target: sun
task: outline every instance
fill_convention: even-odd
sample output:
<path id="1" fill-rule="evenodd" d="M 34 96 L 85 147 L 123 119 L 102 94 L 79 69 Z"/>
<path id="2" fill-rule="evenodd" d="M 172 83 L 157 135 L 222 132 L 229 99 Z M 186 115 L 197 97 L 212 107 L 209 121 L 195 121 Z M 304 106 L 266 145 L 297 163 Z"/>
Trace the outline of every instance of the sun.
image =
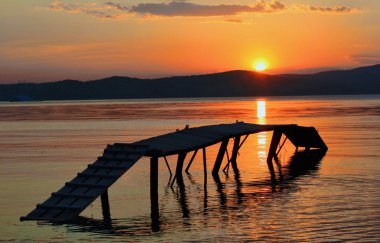
<path id="1" fill-rule="evenodd" d="M 264 71 L 268 69 L 268 64 L 266 60 L 260 59 L 258 60 L 256 60 L 253 64 L 252 66 L 254 70 L 259 72 Z"/>

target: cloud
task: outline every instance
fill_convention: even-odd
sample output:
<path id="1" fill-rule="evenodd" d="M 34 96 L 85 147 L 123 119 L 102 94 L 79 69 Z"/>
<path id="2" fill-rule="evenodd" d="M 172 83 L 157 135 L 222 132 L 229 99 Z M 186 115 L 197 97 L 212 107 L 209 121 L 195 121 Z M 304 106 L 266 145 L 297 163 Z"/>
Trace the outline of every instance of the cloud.
<path id="1" fill-rule="evenodd" d="M 92 3 L 70 3 L 59 1 L 55 1 L 50 4 L 49 9 L 56 11 L 65 11 L 71 13 L 84 13 L 97 18 L 104 18 L 108 19 L 117 18 L 123 15 L 128 14 L 151 15 L 158 16 L 173 17 L 177 16 L 188 17 L 224 16 L 236 15 L 242 13 L 271 13 L 280 11 L 286 8 L 284 4 L 278 1 L 273 1 L 269 3 L 263 0 L 261 0 L 251 5 L 238 5 L 234 4 L 230 5 L 210 5 L 198 4 L 185 1 L 180 1 L 176 1 L 157 3 L 144 3 L 128 6 L 115 2 L 106 2 L 102 4 Z"/>
<path id="2" fill-rule="evenodd" d="M 195 3 L 184 0 L 174 0 L 167 2 L 150 3 L 152 2 L 127 5 L 112 1 L 101 3 L 69 3 L 56 0 L 49 5 L 50 9 L 56 11 L 65 11 L 71 13 L 83 13 L 99 19 L 113 19 L 134 14 L 138 16 L 150 16 L 173 17 L 204 17 L 227 16 L 235 16 L 240 14 L 255 13 L 261 13 L 266 14 L 284 11 L 291 11 L 293 7 L 299 8 L 298 10 L 323 13 L 351 13 L 359 11 L 359 9 L 345 6 L 330 7 L 301 5 L 289 7 L 277 0 L 271 1 L 259 0 L 252 4 L 226 4 L 212 5 Z"/>
<path id="3" fill-rule="evenodd" d="M 110 2 L 106 2 L 108 3 L 105 3 L 105 5 L 109 6 L 121 11 L 129 11 L 129 7 L 123 5 L 119 3 Z"/>
<path id="4" fill-rule="evenodd" d="M 166 3 L 143 3 L 132 6 L 130 10 L 132 12 L 140 14 L 147 14 L 151 15 L 172 17 L 175 16 L 221 16 L 236 15 L 242 13 L 270 13 L 281 10 L 285 9 L 285 5 L 277 1 L 271 3 L 267 3 L 263 0 L 262 0 L 252 5 L 224 5 L 226 4 L 218 5 L 209 5 L 199 4 L 183 1 L 173 1 Z"/>
<path id="5" fill-rule="evenodd" d="M 358 55 L 352 55 L 350 56 L 351 60 L 357 63 L 367 65 L 376 64 L 380 64 L 380 54 L 360 54 Z"/>
<path id="6" fill-rule="evenodd" d="M 231 18 L 229 19 L 225 19 L 225 21 L 235 23 L 243 23 L 243 20 L 239 19 Z"/>
<path id="7" fill-rule="evenodd" d="M 100 19 L 114 19 L 122 17 L 128 14 L 125 10 L 129 10 L 118 4 L 112 3 L 99 4 L 95 3 L 68 3 L 60 1 L 53 1 L 49 6 L 50 9 L 54 11 L 65 11 L 71 13 L 84 13 L 93 17 Z"/>
<path id="8" fill-rule="evenodd" d="M 307 11 L 323 13 L 331 13 L 342 14 L 346 14 L 355 13 L 360 11 L 360 9 L 346 6 L 325 7 L 320 6 L 304 6 L 303 9 Z"/>
<path id="9" fill-rule="evenodd" d="M 272 2 L 270 5 L 271 9 L 276 10 L 282 10 L 286 8 L 286 7 L 283 3 L 276 1 Z"/>

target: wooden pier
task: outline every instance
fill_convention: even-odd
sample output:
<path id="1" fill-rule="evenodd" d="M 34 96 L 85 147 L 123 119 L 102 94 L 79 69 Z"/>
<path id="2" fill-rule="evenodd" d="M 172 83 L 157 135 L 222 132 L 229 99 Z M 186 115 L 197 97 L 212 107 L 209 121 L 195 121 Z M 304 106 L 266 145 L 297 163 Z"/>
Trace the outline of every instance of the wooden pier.
<path id="1" fill-rule="evenodd" d="M 20 218 L 20 220 L 42 220 L 54 222 L 66 222 L 75 218 L 95 200 L 100 196 L 102 205 L 104 219 L 110 218 L 110 208 L 108 196 L 108 188 L 136 163 L 143 156 L 150 157 L 150 190 L 152 225 L 159 225 L 158 188 L 158 171 L 159 157 L 164 158 L 166 163 L 166 156 L 178 154 L 177 165 L 172 183 L 182 181 L 182 175 L 186 154 L 193 153 L 185 170 L 188 171 L 198 151 L 202 150 L 203 156 L 205 185 L 207 181 L 206 160 L 206 147 L 220 143 L 220 147 L 213 167 L 212 174 L 217 176 L 221 168 L 223 160 L 227 156 L 227 166 L 231 165 L 235 172 L 237 171 L 237 156 L 239 150 L 250 134 L 273 130 L 273 134 L 268 154 L 267 161 L 270 173 L 274 175 L 273 160 L 277 161 L 277 156 L 286 140 L 292 142 L 296 148 L 302 147 L 306 150 L 315 149 L 327 151 L 327 147 L 314 127 L 304 127 L 296 125 L 260 125 L 241 122 L 230 124 L 223 124 L 189 128 L 139 141 L 134 143 L 117 143 L 107 146 L 102 156 L 80 173 L 73 179 L 56 192 L 52 193 L 50 197 L 41 204 L 37 204 L 36 208 L 26 216 Z M 228 152 L 228 144 L 232 140 L 233 144 L 232 151 Z M 285 136 L 284 142 L 280 145 L 281 137 Z"/>

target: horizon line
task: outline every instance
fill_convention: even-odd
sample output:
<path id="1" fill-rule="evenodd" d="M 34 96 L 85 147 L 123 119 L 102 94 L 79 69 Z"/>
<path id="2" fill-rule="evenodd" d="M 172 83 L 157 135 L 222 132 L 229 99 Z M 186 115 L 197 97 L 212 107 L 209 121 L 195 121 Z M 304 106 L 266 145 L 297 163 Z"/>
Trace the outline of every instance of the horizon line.
<path id="1" fill-rule="evenodd" d="M 116 75 L 106 76 L 94 79 L 85 79 L 87 80 L 79 79 L 70 79 L 72 78 L 44 81 L 33 81 L 21 80 L 12 82 L 4 83 L 0 81 L 0 85 L 28 84 L 57 83 L 55 82 L 71 81 L 88 82 L 108 79 L 113 78 L 125 78 L 147 80 L 153 80 L 171 78 L 186 77 L 197 76 L 201 76 L 234 72 L 247 72 L 260 74 L 269 76 L 288 75 L 313 75 L 326 72 L 337 71 L 346 71 L 377 66 L 380 65 L 380 63 L 368 65 L 363 66 L 341 67 L 342 68 L 334 67 L 329 67 L 311 68 L 301 69 L 293 72 L 272 74 L 264 72 L 261 72 L 253 70 L 239 69 L 235 69 L 217 72 L 197 73 L 187 74 L 169 75 L 156 77 L 146 78 L 134 76 L 130 76 Z M 320 70 L 313 72 L 308 72 L 308 70 Z"/>

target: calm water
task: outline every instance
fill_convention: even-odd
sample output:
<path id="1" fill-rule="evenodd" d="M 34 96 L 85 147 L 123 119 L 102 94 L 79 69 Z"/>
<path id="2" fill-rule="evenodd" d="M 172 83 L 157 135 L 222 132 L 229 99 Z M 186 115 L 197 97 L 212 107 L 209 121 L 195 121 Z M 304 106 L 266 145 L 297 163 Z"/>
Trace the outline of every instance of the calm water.
<path id="1" fill-rule="evenodd" d="M 11 241 L 188 241 L 243 241 L 247 240 L 282 241 L 329 241 L 333 240 L 380 241 L 380 96 L 361 96 L 327 97 L 267 98 L 264 107 L 258 112 L 256 98 L 244 98 L 131 101 L 43 102 L 37 103 L 0 103 L 0 240 Z M 204 189 L 202 160 L 198 155 L 188 175 L 184 174 L 185 184 L 184 190 L 166 187 L 170 176 L 164 163 L 161 159 L 159 176 L 160 232 L 151 232 L 149 185 L 149 159 L 143 158 L 109 189 L 112 220 L 111 225 L 105 225 L 102 220 L 100 201 L 96 201 L 81 214 L 82 218 L 72 225 L 56 225 L 40 222 L 19 222 L 19 217 L 25 215 L 84 168 L 101 154 L 106 144 L 118 142 L 131 142 L 163 133 L 171 132 L 188 124 L 192 126 L 235 122 L 236 120 L 268 124 L 295 123 L 306 126 L 315 126 L 330 149 L 324 157 L 305 158 L 293 157 L 294 147 L 287 143 L 280 156 L 283 166 L 281 179 L 278 172 L 276 183 L 271 183 L 266 163 L 266 157 L 271 137 L 271 132 L 251 135 L 240 151 L 238 162 L 240 176 L 236 177 L 231 169 L 228 174 L 220 172 L 220 181 L 215 181 L 209 173 L 206 191 Z M 208 172 L 211 171 L 218 147 L 207 148 Z M 170 167 L 175 168 L 175 157 L 169 157 Z"/>

